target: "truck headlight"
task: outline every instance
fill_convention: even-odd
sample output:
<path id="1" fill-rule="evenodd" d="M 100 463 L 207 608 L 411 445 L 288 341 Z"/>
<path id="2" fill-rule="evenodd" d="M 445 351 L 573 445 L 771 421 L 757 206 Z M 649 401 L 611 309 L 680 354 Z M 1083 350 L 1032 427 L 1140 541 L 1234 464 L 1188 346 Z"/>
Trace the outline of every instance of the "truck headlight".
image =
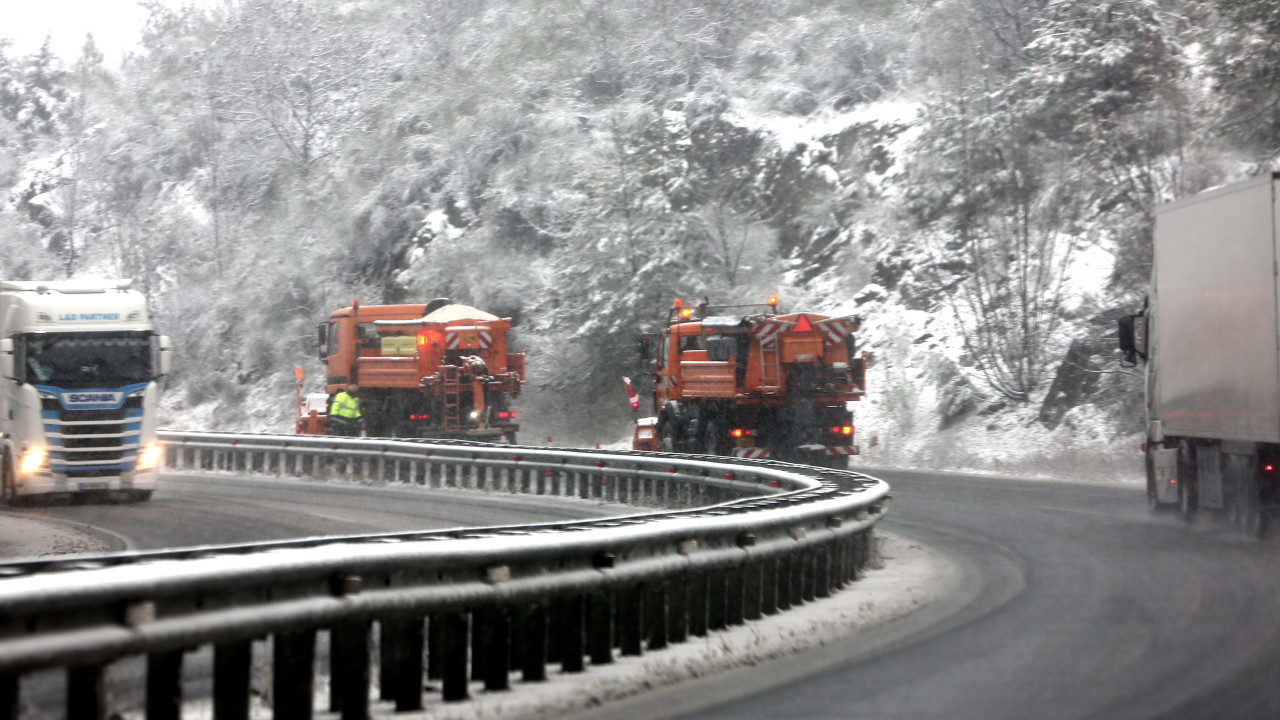
<path id="1" fill-rule="evenodd" d="M 162 453 L 162 447 L 158 444 L 152 444 L 143 450 L 139 455 L 136 467 L 136 471 L 146 471 L 151 470 L 159 466 Z"/>
<path id="2" fill-rule="evenodd" d="M 20 473 L 24 475 L 32 475 L 48 465 L 48 450 L 43 446 L 35 446 L 27 449 L 23 454 L 19 468 Z"/>

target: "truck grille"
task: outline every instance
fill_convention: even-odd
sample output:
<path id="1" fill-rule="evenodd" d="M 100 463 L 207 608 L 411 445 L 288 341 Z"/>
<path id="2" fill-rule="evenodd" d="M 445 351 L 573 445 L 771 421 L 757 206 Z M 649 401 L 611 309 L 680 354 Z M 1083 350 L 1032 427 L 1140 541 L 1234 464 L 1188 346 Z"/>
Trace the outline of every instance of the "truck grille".
<path id="1" fill-rule="evenodd" d="M 90 478 L 111 477 L 133 470 L 136 464 L 142 425 L 142 398 L 127 398 L 120 410 L 63 410 L 56 399 L 45 399 L 42 403 L 42 416 L 45 434 L 50 450 L 50 464 L 52 472 L 72 478 Z"/>

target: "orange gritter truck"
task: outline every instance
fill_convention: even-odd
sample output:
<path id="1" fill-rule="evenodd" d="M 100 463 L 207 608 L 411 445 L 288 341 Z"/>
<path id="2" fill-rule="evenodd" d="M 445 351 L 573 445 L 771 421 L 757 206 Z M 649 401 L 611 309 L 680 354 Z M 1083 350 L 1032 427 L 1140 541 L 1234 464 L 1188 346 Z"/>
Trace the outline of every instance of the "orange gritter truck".
<path id="1" fill-rule="evenodd" d="M 847 405 L 864 397 L 868 354 L 857 352 L 854 332 L 859 329 L 860 319 L 801 312 L 778 315 L 776 297 L 764 305 L 686 306 L 677 298 L 670 309 L 663 329 L 642 339 L 643 354 L 653 365 L 653 416 L 637 419 L 633 440 L 634 449 L 771 458 L 827 467 L 847 467 L 848 456 L 855 454 L 853 416 Z"/>
<path id="2" fill-rule="evenodd" d="M 327 366 L 326 391 L 329 396 L 358 383 L 366 435 L 389 437 L 467 438 L 515 443 L 519 427 L 511 401 L 519 396 L 524 376 L 524 352 L 508 353 L 507 336 L 512 321 L 441 298 L 427 304 L 362 306 L 357 302 L 338 310 L 319 326 L 319 356 Z M 299 421 L 298 432 L 320 432 L 324 423 Z M 312 416 L 300 406 L 299 419 Z"/>

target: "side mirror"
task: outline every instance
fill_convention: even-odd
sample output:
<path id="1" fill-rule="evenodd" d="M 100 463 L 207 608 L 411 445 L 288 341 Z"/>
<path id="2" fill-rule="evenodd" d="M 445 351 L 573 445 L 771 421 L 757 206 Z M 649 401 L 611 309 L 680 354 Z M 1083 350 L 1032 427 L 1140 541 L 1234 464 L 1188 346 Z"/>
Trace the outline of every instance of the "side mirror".
<path id="1" fill-rule="evenodd" d="M 648 360 L 650 357 L 650 346 L 651 340 L 648 335 L 641 335 L 639 341 L 639 352 L 641 360 Z"/>
<path id="2" fill-rule="evenodd" d="M 165 377 L 170 373 L 171 367 L 171 340 L 169 336 L 159 336 L 158 340 L 159 352 L 159 377 Z"/>
<path id="3" fill-rule="evenodd" d="M 14 355 L 13 339 L 2 339 L 0 342 L 0 378 L 11 380 L 15 380 Z"/>
<path id="4" fill-rule="evenodd" d="M 328 322 L 323 322 L 318 325 L 317 335 L 318 333 L 318 353 L 320 361 L 327 363 L 327 354 L 328 326 Z"/>
<path id="5" fill-rule="evenodd" d="M 1147 357 L 1145 347 L 1139 348 L 1136 327 L 1138 318 L 1145 317 L 1141 314 L 1121 316 L 1118 320 L 1118 342 L 1122 355 L 1122 365 L 1129 367 L 1136 365 L 1139 358 L 1145 361 Z"/>

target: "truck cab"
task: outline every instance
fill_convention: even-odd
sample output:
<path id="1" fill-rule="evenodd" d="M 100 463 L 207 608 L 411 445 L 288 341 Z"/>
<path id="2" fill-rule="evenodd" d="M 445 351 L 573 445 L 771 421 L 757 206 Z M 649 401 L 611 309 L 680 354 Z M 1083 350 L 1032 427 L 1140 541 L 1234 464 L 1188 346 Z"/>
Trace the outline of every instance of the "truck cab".
<path id="1" fill-rule="evenodd" d="M 77 494 L 97 491 L 121 493 L 138 500 L 148 499 L 156 487 L 161 456 L 156 430 L 160 379 L 169 372 L 169 338 L 155 334 L 145 297 L 127 281 L 0 282 L 0 432 L 4 436 L 0 456 L 0 500 L 8 502 L 36 494 Z"/>

